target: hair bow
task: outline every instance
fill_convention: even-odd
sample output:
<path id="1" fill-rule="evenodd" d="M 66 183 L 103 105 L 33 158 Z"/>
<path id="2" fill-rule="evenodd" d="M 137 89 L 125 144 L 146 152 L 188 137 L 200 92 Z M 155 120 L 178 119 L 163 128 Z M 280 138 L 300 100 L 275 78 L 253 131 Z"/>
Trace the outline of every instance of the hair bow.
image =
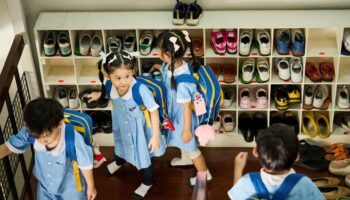
<path id="1" fill-rule="evenodd" d="M 100 55 L 102 58 L 102 64 L 105 64 L 108 56 L 112 53 L 110 52 L 107 54 L 102 51 L 101 50 Z"/>
<path id="2" fill-rule="evenodd" d="M 180 47 L 180 46 L 176 44 L 177 38 L 175 37 L 171 37 L 170 36 L 169 41 L 173 43 L 174 49 L 176 53 Z"/>
<path id="3" fill-rule="evenodd" d="M 188 31 L 184 30 L 182 30 L 183 35 L 184 34 L 186 41 L 190 43 L 191 41 L 191 39 L 190 39 Z"/>

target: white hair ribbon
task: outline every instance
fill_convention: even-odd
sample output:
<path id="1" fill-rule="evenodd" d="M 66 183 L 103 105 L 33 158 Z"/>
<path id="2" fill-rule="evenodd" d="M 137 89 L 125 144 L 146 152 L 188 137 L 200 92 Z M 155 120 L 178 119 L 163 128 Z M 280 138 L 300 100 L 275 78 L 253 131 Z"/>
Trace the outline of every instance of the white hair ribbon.
<path id="1" fill-rule="evenodd" d="M 130 60 L 132 59 L 132 57 L 129 53 L 128 55 L 122 55 L 123 58 L 126 58 Z"/>
<path id="2" fill-rule="evenodd" d="M 112 53 L 110 52 L 107 54 L 106 54 L 102 51 L 101 50 L 100 55 L 102 58 L 102 64 L 105 64 L 106 62 L 107 57 Z"/>
<path id="3" fill-rule="evenodd" d="M 135 52 L 129 52 L 129 54 L 133 57 L 139 57 L 140 55 L 141 54 L 137 51 Z"/>
<path id="4" fill-rule="evenodd" d="M 180 47 L 180 46 L 176 44 L 177 38 L 175 37 L 171 37 L 170 36 L 169 41 L 173 43 L 174 49 L 176 53 Z"/>
<path id="5" fill-rule="evenodd" d="M 190 43 L 191 41 L 191 39 L 190 39 L 188 31 L 184 30 L 182 30 L 183 35 L 184 34 L 186 41 Z"/>
<path id="6" fill-rule="evenodd" d="M 114 57 L 107 63 L 111 63 L 116 60 L 117 60 L 117 58 L 115 54 Z"/>

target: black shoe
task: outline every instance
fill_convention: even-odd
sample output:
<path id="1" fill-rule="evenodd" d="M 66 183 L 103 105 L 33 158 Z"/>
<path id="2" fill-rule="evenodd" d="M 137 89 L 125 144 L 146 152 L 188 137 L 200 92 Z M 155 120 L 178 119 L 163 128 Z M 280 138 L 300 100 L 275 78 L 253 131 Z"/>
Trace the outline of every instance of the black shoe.
<path id="1" fill-rule="evenodd" d="M 88 96 L 94 91 L 91 89 L 87 89 L 85 90 L 81 92 L 80 92 L 79 96 L 81 101 L 86 104 L 86 107 L 89 108 L 96 108 L 98 106 L 99 102 L 97 101 L 88 102 L 89 98 Z"/>
<path id="2" fill-rule="evenodd" d="M 193 3 L 189 4 L 186 14 L 186 24 L 192 26 L 198 25 L 200 19 L 203 15 L 203 11 L 201 7 L 197 3 L 197 1 L 196 1 Z"/>
<path id="3" fill-rule="evenodd" d="M 175 25 L 183 25 L 185 22 L 186 14 L 188 7 L 188 5 L 184 3 L 180 2 L 182 1 L 177 0 L 177 2 L 173 10 L 173 18 L 172 23 Z"/>
<path id="4" fill-rule="evenodd" d="M 104 133 L 112 133 L 112 123 L 111 112 L 109 111 L 101 111 L 100 113 L 101 127 Z"/>
<path id="5" fill-rule="evenodd" d="M 102 98 L 99 102 L 99 106 L 98 104 L 99 108 L 106 108 L 108 106 L 109 102 L 109 98 Z"/>
<path id="6" fill-rule="evenodd" d="M 96 134 L 98 131 L 99 133 L 99 131 L 101 127 L 100 120 L 100 116 L 99 112 L 94 111 L 86 113 L 89 114 L 92 119 L 93 125 L 93 134 Z"/>
<path id="7" fill-rule="evenodd" d="M 283 117 L 281 112 L 275 111 L 276 112 L 271 112 L 270 117 L 270 125 L 272 125 L 278 123 L 283 123 Z"/>
<path id="8" fill-rule="evenodd" d="M 278 110 L 284 110 L 288 109 L 288 104 L 289 98 L 288 93 L 285 87 L 281 86 L 276 86 L 273 93 L 275 105 Z"/>
<path id="9" fill-rule="evenodd" d="M 266 129 L 267 127 L 267 120 L 265 115 L 261 112 L 257 112 L 254 114 L 253 125 L 254 123 L 253 130 L 253 134 L 255 137 L 255 141 L 257 137 L 261 130 Z"/>
<path id="10" fill-rule="evenodd" d="M 252 116 L 249 114 L 245 112 L 244 112 L 239 115 L 239 125 L 238 127 L 246 142 L 252 142 L 254 139 L 254 134 L 252 129 L 253 121 Z"/>
<path id="11" fill-rule="evenodd" d="M 284 123 L 292 128 L 294 133 L 297 134 L 299 134 L 299 123 L 297 117 L 293 112 L 288 111 L 284 113 Z"/>

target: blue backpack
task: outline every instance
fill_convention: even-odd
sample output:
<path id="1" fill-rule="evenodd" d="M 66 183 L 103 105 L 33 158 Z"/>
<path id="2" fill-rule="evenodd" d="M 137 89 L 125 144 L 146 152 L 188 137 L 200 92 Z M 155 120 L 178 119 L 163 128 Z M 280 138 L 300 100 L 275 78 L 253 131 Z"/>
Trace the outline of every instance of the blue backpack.
<path id="1" fill-rule="evenodd" d="M 286 199 L 288 195 L 293 188 L 297 183 L 304 175 L 295 173 L 293 174 L 289 174 L 282 183 L 281 185 L 276 191 L 272 198 L 270 198 L 270 195 L 268 191 L 261 178 L 261 176 L 259 172 L 252 172 L 254 173 L 249 173 L 250 178 L 252 182 L 257 193 L 257 195 L 256 193 L 258 199 L 271 200 L 282 200 Z"/>
<path id="2" fill-rule="evenodd" d="M 207 124 L 212 125 L 216 118 L 219 113 L 223 100 L 223 95 L 220 84 L 209 66 L 205 66 L 201 65 L 198 70 L 198 72 L 194 72 L 193 66 L 189 68 L 191 75 L 187 74 L 183 74 L 178 76 L 175 80 L 177 85 L 182 82 L 195 83 L 197 86 L 197 90 L 202 96 L 204 98 L 207 112 L 204 114 L 199 116 L 199 125 Z"/>
<path id="3" fill-rule="evenodd" d="M 167 95 L 165 85 L 161 82 L 149 77 L 141 76 L 137 76 L 136 78 L 137 82 L 134 84 L 132 88 L 133 96 L 134 101 L 137 103 L 140 109 L 144 114 L 146 121 L 147 126 L 150 128 L 152 127 L 151 124 L 150 116 L 149 112 L 146 108 L 140 94 L 140 87 L 142 84 L 146 86 L 152 93 L 154 97 L 155 101 L 159 106 L 158 110 L 160 122 L 161 132 L 164 136 L 168 133 L 167 129 L 171 129 L 172 131 L 175 129 L 168 117 L 167 106 L 167 101 L 166 103 Z M 105 85 L 106 89 L 106 95 L 109 97 L 112 86 L 112 84 L 110 80 L 108 80 Z"/>

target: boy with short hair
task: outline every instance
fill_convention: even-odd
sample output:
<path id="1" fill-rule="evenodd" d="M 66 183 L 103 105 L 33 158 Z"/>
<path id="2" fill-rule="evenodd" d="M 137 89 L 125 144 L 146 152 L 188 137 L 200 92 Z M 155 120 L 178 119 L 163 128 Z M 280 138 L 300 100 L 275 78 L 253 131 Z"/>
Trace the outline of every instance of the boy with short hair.
<path id="1" fill-rule="evenodd" d="M 261 131 L 256 139 L 257 146 L 253 148 L 253 155 L 258 158 L 262 167 L 260 171 L 260 175 L 263 185 L 265 185 L 269 198 L 271 199 L 286 178 L 291 174 L 295 174 L 295 172 L 292 168 L 293 163 L 298 157 L 299 144 L 297 135 L 287 126 L 282 124 L 275 124 Z M 247 152 L 241 152 L 235 157 L 234 176 L 234 185 L 228 192 L 229 198 L 236 200 L 243 200 L 251 198 L 257 198 L 257 192 L 253 183 L 251 176 L 251 174 L 247 174 L 242 177 L 242 175 L 247 159 Z M 302 199 L 325 199 L 322 194 L 311 180 L 311 179 L 305 176 L 299 175 L 301 177 L 287 195 L 285 199 L 301 200 Z"/>
<path id="2" fill-rule="evenodd" d="M 35 162 L 33 172 L 38 181 L 37 188 L 37 200 L 54 200 L 63 199 L 80 200 L 84 199 L 91 200 L 95 199 L 97 193 L 95 188 L 93 174 L 92 170 L 93 166 L 93 152 L 91 147 L 85 143 L 83 137 L 78 133 L 74 133 L 74 139 L 77 158 L 77 163 L 83 177 L 81 181 L 82 185 L 82 192 L 77 191 L 74 173 L 71 161 L 66 154 L 65 132 L 64 111 L 60 103 L 53 99 L 39 98 L 28 103 L 24 110 L 23 116 L 26 126 L 19 131 L 16 135 L 12 135 L 5 144 L 0 145 L 0 160 L 12 152 L 17 153 L 24 153 L 32 143 L 35 151 Z"/>

